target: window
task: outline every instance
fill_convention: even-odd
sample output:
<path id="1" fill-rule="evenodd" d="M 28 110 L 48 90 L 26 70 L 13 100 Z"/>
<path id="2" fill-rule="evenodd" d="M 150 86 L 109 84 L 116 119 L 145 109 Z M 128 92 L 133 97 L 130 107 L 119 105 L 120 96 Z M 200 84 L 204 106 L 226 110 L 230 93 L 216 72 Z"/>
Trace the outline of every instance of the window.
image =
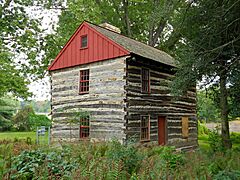
<path id="1" fill-rule="evenodd" d="M 81 48 L 87 48 L 88 40 L 88 39 L 87 35 L 83 35 L 85 36 L 81 36 Z"/>
<path id="2" fill-rule="evenodd" d="M 148 116 L 141 116 L 141 122 L 140 126 L 141 130 L 140 137 L 141 141 L 149 140 L 150 138 L 150 117 Z"/>
<path id="3" fill-rule="evenodd" d="M 184 138 L 188 138 L 189 134 L 189 121 L 188 117 L 182 117 L 182 137 Z"/>
<path id="4" fill-rule="evenodd" d="M 80 138 L 88 138 L 89 136 L 89 132 L 90 128 L 89 127 L 89 116 L 85 116 L 87 117 L 81 117 L 80 120 Z"/>
<path id="5" fill-rule="evenodd" d="M 80 94 L 84 94 L 89 93 L 89 69 L 85 70 L 80 70 L 80 77 L 79 92 Z"/>
<path id="6" fill-rule="evenodd" d="M 142 79 L 142 92 L 145 93 L 150 93 L 150 85 L 149 70 L 148 69 L 142 68 L 141 81 Z"/>

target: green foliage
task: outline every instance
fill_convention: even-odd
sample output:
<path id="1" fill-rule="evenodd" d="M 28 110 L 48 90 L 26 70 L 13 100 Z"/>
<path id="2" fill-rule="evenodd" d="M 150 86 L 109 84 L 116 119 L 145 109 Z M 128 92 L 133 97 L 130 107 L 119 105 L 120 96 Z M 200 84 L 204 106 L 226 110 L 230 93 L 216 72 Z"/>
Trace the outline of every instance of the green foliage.
<path id="1" fill-rule="evenodd" d="M 132 145 L 125 146 L 121 145 L 118 141 L 112 141 L 108 151 L 106 152 L 106 156 L 109 158 L 110 162 L 118 162 L 116 163 L 122 162 L 124 167 L 129 174 L 133 174 L 135 172 L 139 169 L 142 161 L 142 157 L 141 156 L 138 152 L 136 148 Z"/>
<path id="2" fill-rule="evenodd" d="M 35 114 L 33 108 L 30 106 L 25 106 L 25 108 L 24 106 L 22 110 L 21 108 L 13 118 L 14 127 L 19 131 L 29 131 L 31 128 L 29 123 L 29 119 L 30 115 Z"/>
<path id="3" fill-rule="evenodd" d="M 235 144 L 240 144 L 240 133 L 232 132 L 231 135 L 231 141 Z"/>
<path id="4" fill-rule="evenodd" d="M 240 165 L 239 152 L 230 150 L 224 153 L 218 152 L 203 152 L 199 150 L 181 153 L 176 151 L 174 147 L 161 147 L 157 146 L 148 148 L 140 147 L 136 148 L 129 146 L 122 145 L 115 141 L 106 143 L 96 143 L 82 142 L 78 144 L 69 144 L 65 143 L 63 146 L 51 147 L 44 147 L 40 148 L 31 145 L 27 145 L 22 142 L 9 145 L 2 143 L 0 146 L 0 178 L 3 179 L 7 177 L 14 179 L 40 179 L 47 179 L 50 177 L 53 179 L 95 179 L 96 177 L 99 179 L 208 179 L 219 179 L 221 176 L 226 178 L 239 178 Z M 135 167 L 131 174 L 128 172 L 133 166 Z"/>
<path id="5" fill-rule="evenodd" d="M 157 147 L 153 149 L 149 155 L 153 156 L 154 155 L 158 155 L 160 157 L 161 161 L 161 163 L 162 167 L 166 169 L 166 168 L 170 170 L 174 170 L 178 167 L 184 164 L 184 157 L 182 153 L 176 152 L 176 149 L 177 148 L 169 146 L 171 147 Z"/>
<path id="6" fill-rule="evenodd" d="M 30 106 L 25 106 L 17 112 L 17 113 L 13 118 L 14 128 L 15 128 L 19 131 L 28 131 L 35 130 L 37 126 L 51 126 L 51 120 L 47 117 L 44 115 L 39 115 L 35 114 L 35 113 L 32 107 Z"/>
<path id="7" fill-rule="evenodd" d="M 12 117 L 16 111 L 18 103 L 16 100 L 11 97 L 9 97 L 5 96 L 5 97 L 0 98 L 0 130 L 3 131 L 10 130 L 12 126 L 12 120 L 11 122 Z"/>
<path id="8" fill-rule="evenodd" d="M 214 152 L 224 152 L 225 150 L 224 145 L 223 147 L 222 139 L 220 135 L 217 130 L 218 129 L 213 129 L 215 130 L 210 131 L 208 135 L 209 135 L 208 140 L 208 141 L 210 145 L 211 150 Z"/>
<path id="9" fill-rule="evenodd" d="M 203 122 L 202 124 L 199 120 L 198 122 L 198 135 L 207 135 L 209 132 L 209 130 Z"/>
<path id="10" fill-rule="evenodd" d="M 27 8 L 33 8 L 30 10 L 34 10 L 34 6 L 41 5 L 40 1 L 43 2 L 44 0 L 36 1 L 38 0 L 28 1 L 30 0 L 12 1 L 7 0 L 5 1 L 1 1 L 0 6 L 0 73 L 0 96 L 4 95 L 10 92 L 14 96 L 26 98 L 32 94 L 28 92 L 28 88 L 30 73 L 32 77 L 37 75 L 37 70 L 40 69 L 42 63 L 37 57 L 41 52 L 41 43 L 43 42 L 42 31 L 40 27 L 41 23 L 41 19 L 37 19 L 32 16 L 31 17 L 27 11 Z"/>
<path id="11" fill-rule="evenodd" d="M 28 125 L 30 126 L 30 130 L 35 130 L 38 128 L 36 127 L 43 126 L 47 126 L 47 127 L 51 126 L 51 121 L 47 116 L 43 115 L 34 114 L 30 114 L 28 118 Z"/>
<path id="12" fill-rule="evenodd" d="M 11 170 L 14 172 L 15 171 L 17 171 L 17 173 L 13 173 L 12 178 L 15 179 L 32 179 L 35 172 L 37 168 L 43 164 L 46 157 L 46 154 L 41 152 L 40 150 L 34 151 L 24 151 L 18 156 L 13 159 L 13 165 Z"/>
<path id="13" fill-rule="evenodd" d="M 57 152 L 53 152 L 47 153 L 41 150 L 25 151 L 24 151 L 18 156 L 13 159 L 13 164 L 11 169 L 12 173 L 12 179 L 37 179 L 39 178 L 38 173 L 42 173 L 45 171 L 46 175 L 44 176 L 49 177 L 56 177 L 54 178 L 68 177 L 70 174 L 72 170 L 76 169 L 76 164 L 72 158 L 65 160 L 67 157 L 69 153 L 69 149 L 64 149 L 61 153 Z M 44 171 L 41 170 L 42 167 Z"/>
<path id="14" fill-rule="evenodd" d="M 218 172 L 218 174 L 217 174 L 212 178 L 215 180 L 236 180 L 240 179 L 240 171 L 224 171 L 226 170 Z"/>
<path id="15" fill-rule="evenodd" d="M 87 20 L 97 24 L 105 22 L 109 23 L 121 29 L 122 34 L 148 44 L 155 47 L 160 47 L 170 52 L 174 49 L 175 45 L 181 38 L 180 32 L 183 28 L 185 24 L 186 13 L 191 6 L 191 3 L 184 1 L 177 1 L 161 0 L 157 1 L 147 0 L 141 1 L 127 0 L 103 0 L 99 1 L 91 0 L 86 1 L 84 0 L 69 0 L 66 7 L 62 11 L 57 25 L 55 29 L 56 32 L 45 37 L 44 52 L 45 50 L 44 58 L 45 66 L 47 66 L 50 59 L 53 60 L 59 51 L 71 36 L 82 21 Z M 172 32 L 173 28 L 177 30 Z"/>
<path id="16" fill-rule="evenodd" d="M 219 102 L 221 113 L 221 120 L 225 123 L 221 123 L 224 125 L 223 129 L 225 129 L 221 134 L 223 141 L 223 145 L 227 148 L 231 148 L 231 143 L 229 134 L 228 121 L 228 115 L 231 109 L 234 110 L 228 104 L 229 94 L 227 89 L 229 84 L 234 93 L 233 99 L 234 105 L 239 104 L 239 79 L 239 73 L 240 43 L 239 28 L 240 30 L 239 15 L 240 1 L 231 0 L 225 1 L 199 0 L 187 13 L 186 23 L 187 25 L 185 31 L 182 32 L 184 38 L 176 50 L 176 57 L 179 62 L 179 64 L 173 86 L 173 92 L 178 95 L 184 93 L 192 86 L 196 86 L 196 81 L 202 81 L 201 87 L 206 88 L 219 89 Z"/>
<path id="17" fill-rule="evenodd" d="M 13 66 L 12 57 L 13 59 L 12 54 L 1 48 L 1 41 L 0 44 L 0 85 L 1 83 L 0 90 L 0 96 L 3 96 L 7 94 L 7 93 L 11 93 L 15 96 L 25 98 L 29 96 L 30 94 L 28 91 L 27 84 L 28 86 L 29 82 L 23 75 L 16 67 L 14 64 Z"/>
<path id="18" fill-rule="evenodd" d="M 197 94 L 197 113 L 198 119 L 205 120 L 205 122 L 214 122 L 220 119 L 220 111 L 218 106 L 217 108 L 213 100 L 208 96 L 207 95 L 205 91 L 198 91 Z"/>

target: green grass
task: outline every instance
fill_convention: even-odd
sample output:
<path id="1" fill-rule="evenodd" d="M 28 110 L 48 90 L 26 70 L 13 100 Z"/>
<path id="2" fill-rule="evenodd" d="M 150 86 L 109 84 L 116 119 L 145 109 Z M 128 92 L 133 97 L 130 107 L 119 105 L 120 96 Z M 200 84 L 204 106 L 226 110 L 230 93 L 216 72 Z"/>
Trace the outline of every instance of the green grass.
<path id="1" fill-rule="evenodd" d="M 198 141 L 200 149 L 206 150 L 210 150 L 210 146 L 208 140 L 208 135 L 199 135 L 198 137 Z M 233 148 L 239 148 L 240 146 L 240 133 L 232 133 L 231 135 L 232 145 L 233 143 Z"/>
<path id="2" fill-rule="evenodd" d="M 36 141 L 36 132 L 1 132 L 0 135 L 0 141 L 6 140 L 9 141 L 26 140 L 27 138 L 31 138 L 32 143 L 35 143 Z M 45 133 L 45 136 L 40 136 L 40 143 L 46 144 L 48 141 L 48 133 Z"/>

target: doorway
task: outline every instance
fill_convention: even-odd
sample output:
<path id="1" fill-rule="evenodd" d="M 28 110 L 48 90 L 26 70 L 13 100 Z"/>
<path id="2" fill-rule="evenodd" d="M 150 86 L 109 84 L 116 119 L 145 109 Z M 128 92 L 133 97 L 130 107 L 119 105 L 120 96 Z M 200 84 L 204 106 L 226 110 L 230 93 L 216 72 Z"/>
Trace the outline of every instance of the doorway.
<path id="1" fill-rule="evenodd" d="M 166 143 L 166 117 L 162 116 L 159 116 L 158 119 L 158 144 L 161 145 L 165 145 Z"/>

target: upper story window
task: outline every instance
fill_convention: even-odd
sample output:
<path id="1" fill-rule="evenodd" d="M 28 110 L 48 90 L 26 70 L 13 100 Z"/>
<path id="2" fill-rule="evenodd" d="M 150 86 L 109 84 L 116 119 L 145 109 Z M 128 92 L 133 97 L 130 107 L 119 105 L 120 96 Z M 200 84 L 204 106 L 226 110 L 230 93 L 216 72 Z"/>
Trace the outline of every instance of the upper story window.
<path id="1" fill-rule="evenodd" d="M 86 138 L 88 138 L 90 133 L 89 134 L 90 130 L 90 120 L 89 116 L 85 116 L 87 117 L 81 117 L 80 120 L 80 137 L 81 139 Z"/>
<path id="2" fill-rule="evenodd" d="M 88 36 L 86 35 L 82 36 L 81 37 L 81 48 L 87 48 L 88 44 Z"/>
<path id="3" fill-rule="evenodd" d="M 140 133 L 140 139 L 141 141 L 145 141 L 150 140 L 150 116 L 148 115 L 144 116 L 141 116 Z"/>
<path id="4" fill-rule="evenodd" d="M 87 70 L 80 70 L 80 75 L 79 90 L 79 94 L 84 94 L 89 93 L 89 69 L 85 69 Z"/>
<path id="5" fill-rule="evenodd" d="M 149 69 L 142 68 L 141 76 L 142 86 L 142 92 L 145 93 L 150 93 L 150 76 Z"/>

